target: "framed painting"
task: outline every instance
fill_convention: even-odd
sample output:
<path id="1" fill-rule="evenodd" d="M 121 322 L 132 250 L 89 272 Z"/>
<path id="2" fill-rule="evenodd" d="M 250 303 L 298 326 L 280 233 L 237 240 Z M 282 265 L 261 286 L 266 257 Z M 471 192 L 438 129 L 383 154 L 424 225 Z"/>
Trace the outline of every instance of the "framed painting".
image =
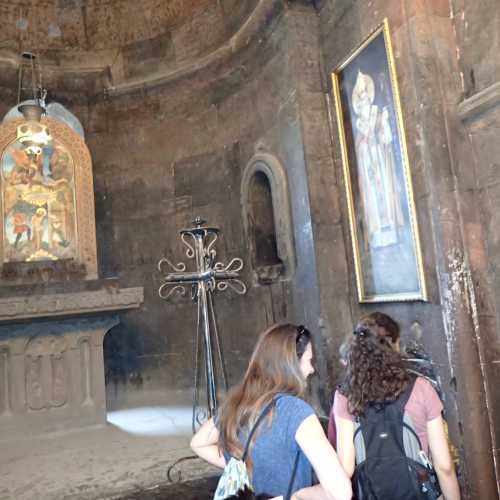
<path id="1" fill-rule="evenodd" d="M 385 19 L 383 24 L 370 35 L 332 74 L 333 89 L 341 147 L 356 278 L 360 302 L 377 302 L 427 300 L 415 206 L 398 89 L 388 23 Z"/>
<path id="2" fill-rule="evenodd" d="M 82 137 L 62 121 L 43 116 L 38 127 L 45 131 L 47 141 L 42 145 L 24 139 L 24 118 L 13 118 L 0 123 L 0 279 L 19 280 L 28 283 L 35 275 L 31 271 L 51 268 L 47 263 L 53 262 L 53 269 L 69 269 L 83 279 L 97 279 L 97 262 L 92 165 L 89 151 Z"/>
<path id="3" fill-rule="evenodd" d="M 74 164 L 71 153 L 64 144 L 48 135 L 51 139 L 48 144 L 33 151 L 34 146 L 26 146 L 17 138 L 6 147 L 0 158 L 1 191 L 4 227 L 3 256 L 5 262 L 51 261 L 66 259 L 76 259 L 78 255 L 75 201 Z"/>

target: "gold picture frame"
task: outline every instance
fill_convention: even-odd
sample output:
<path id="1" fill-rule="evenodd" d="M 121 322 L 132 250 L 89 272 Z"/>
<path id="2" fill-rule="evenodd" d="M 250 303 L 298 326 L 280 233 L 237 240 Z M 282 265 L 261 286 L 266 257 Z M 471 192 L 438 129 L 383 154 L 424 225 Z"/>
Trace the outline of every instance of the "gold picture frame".
<path id="1" fill-rule="evenodd" d="M 349 220 L 359 301 L 363 303 L 426 300 L 427 295 L 417 221 L 401 107 L 388 21 L 384 19 L 383 23 L 344 61 L 331 72 L 346 191 Z"/>

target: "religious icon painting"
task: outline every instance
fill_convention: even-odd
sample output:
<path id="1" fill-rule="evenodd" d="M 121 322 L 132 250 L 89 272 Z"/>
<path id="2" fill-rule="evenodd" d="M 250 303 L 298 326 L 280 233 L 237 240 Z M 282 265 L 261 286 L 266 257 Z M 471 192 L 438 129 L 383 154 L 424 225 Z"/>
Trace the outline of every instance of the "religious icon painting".
<path id="1" fill-rule="evenodd" d="M 70 276 L 82 279 L 97 279 L 97 264 L 92 164 L 90 153 L 82 135 L 64 121 L 44 115 L 39 122 L 28 122 L 21 116 L 12 116 L 0 122 L 0 279 L 13 280 L 17 283 L 33 283 L 40 279 L 66 279 Z M 46 274 L 41 278 L 36 270 L 41 270 Z"/>
<path id="2" fill-rule="evenodd" d="M 73 259 L 77 257 L 74 169 L 71 152 L 62 144 L 49 136 L 50 140 L 45 145 L 35 149 L 31 146 L 27 146 L 17 139 L 10 143 L 4 151 L 0 160 L 1 188 L 4 228 L 3 254 L 5 262 L 39 261 Z"/>
<path id="3" fill-rule="evenodd" d="M 376 302 L 426 300 L 426 292 L 415 207 L 396 76 L 388 23 L 385 19 L 383 24 L 345 61 L 332 72 L 333 87 L 341 147 L 358 294 L 360 302 Z"/>

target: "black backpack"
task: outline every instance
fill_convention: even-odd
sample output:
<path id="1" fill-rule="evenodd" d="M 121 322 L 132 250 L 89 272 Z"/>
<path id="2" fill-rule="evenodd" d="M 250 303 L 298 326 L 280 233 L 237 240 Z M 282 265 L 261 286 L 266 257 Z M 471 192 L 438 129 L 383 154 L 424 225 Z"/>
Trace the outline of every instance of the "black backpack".
<path id="1" fill-rule="evenodd" d="M 365 411 L 364 415 L 358 418 L 355 424 L 354 442 L 356 453 L 356 466 L 353 478 L 353 488 L 356 500 L 434 500 L 440 498 L 441 492 L 434 469 L 422 449 L 419 437 L 416 433 L 410 416 L 404 414 L 404 410 L 414 386 L 415 378 L 396 401 L 370 405 Z"/>

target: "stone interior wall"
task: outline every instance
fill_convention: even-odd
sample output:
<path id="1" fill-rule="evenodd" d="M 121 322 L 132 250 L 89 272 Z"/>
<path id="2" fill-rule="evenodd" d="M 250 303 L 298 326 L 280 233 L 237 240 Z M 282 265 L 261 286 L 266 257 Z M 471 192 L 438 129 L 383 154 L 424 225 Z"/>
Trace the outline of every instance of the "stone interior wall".
<path id="1" fill-rule="evenodd" d="M 242 374 L 258 332 L 271 323 L 285 319 L 306 323 L 310 317 L 317 317 L 318 300 L 312 243 L 308 230 L 310 222 L 306 176 L 294 70 L 289 45 L 291 27 L 285 2 L 272 1 L 269 16 L 244 49 L 218 64 L 169 81 L 151 90 L 123 94 L 91 101 L 86 127 L 88 144 L 93 154 L 100 270 L 103 277 L 118 275 L 123 284 L 140 283 L 145 287 L 145 300 L 143 309 L 123 317 L 121 326 L 110 332 L 105 341 L 105 351 L 108 355 L 109 400 L 118 404 L 159 393 L 190 388 L 193 382 L 192 365 L 196 317 L 194 304 L 187 300 L 165 304 L 156 296 L 161 280 L 155 264 L 164 254 L 174 262 L 186 261 L 178 232 L 199 215 L 223 231 L 217 244 L 218 258 L 227 262 L 234 256 L 241 256 L 245 263 L 243 277 L 248 287 L 247 296 L 239 297 L 227 291 L 216 296 L 217 314 L 230 383 L 234 383 Z M 297 267 L 288 280 L 259 285 L 252 269 L 248 243 L 244 238 L 240 193 L 241 174 L 256 152 L 274 154 L 287 171 L 291 202 Z"/>
<path id="2" fill-rule="evenodd" d="M 80 2 L 76 1 L 53 3 L 41 2 L 28 6 L 20 0 L 14 0 L 0 5 L 4 37 L 0 50 L 0 82 L 9 87 L 12 80 L 16 80 L 20 53 L 24 51 L 33 51 L 39 56 L 44 68 L 44 82 L 48 89 L 62 89 L 86 94 L 98 92 L 108 87 L 182 69 L 191 65 L 217 49 L 231 38 L 245 22 L 257 5 L 258 0 L 171 0 L 164 2 L 142 0 L 139 8 L 134 0 Z"/>
<path id="3" fill-rule="evenodd" d="M 206 49 L 190 52 L 198 63 L 182 72 L 178 63 L 163 69 L 163 54 L 151 55 L 151 44 L 137 42 L 137 62 L 158 58 L 160 70 L 152 76 L 153 83 L 144 76 L 118 78 L 111 67 L 103 71 L 97 68 L 109 62 L 105 55 L 89 49 L 87 55 L 77 58 L 82 67 L 68 67 L 67 58 L 78 53 L 81 44 L 53 46 L 57 39 L 43 43 L 44 81 L 49 90 L 49 100 L 59 101 L 82 121 L 93 160 L 98 244 L 99 276 L 114 287 L 116 276 L 122 286 L 137 284 L 145 287 L 145 304 L 141 311 L 124 316 L 123 323 L 105 337 L 110 404 L 125 404 L 149 394 L 190 387 L 192 383 L 192 355 L 195 320 L 194 305 L 188 302 L 166 305 L 156 295 L 160 282 L 155 263 L 164 255 L 179 261 L 183 255 L 177 232 L 199 214 L 223 231 L 218 247 L 222 261 L 240 255 L 246 263 L 245 279 L 250 288 L 246 297 L 232 297 L 229 292 L 216 298 L 230 380 L 234 382 L 241 374 L 259 329 L 281 318 L 299 322 L 318 332 L 318 370 L 326 384 L 314 381 L 316 402 L 326 410 L 338 365 L 333 356 L 352 322 L 346 293 L 347 275 L 344 253 L 331 254 L 329 240 L 343 240 L 323 86 L 321 79 L 317 13 L 308 1 L 267 0 L 242 2 L 227 0 L 221 3 L 228 36 L 242 26 L 250 27 L 239 40 L 214 51 L 209 34 L 186 37 L 183 47 L 208 45 Z M 251 265 L 248 242 L 244 239 L 240 194 L 241 173 L 254 154 L 273 154 L 286 170 L 293 224 L 294 263 L 292 272 L 285 272 L 285 279 L 260 287 Z M 16 102 L 17 66 L 8 64 L 0 53 L 0 64 L 3 69 L 0 79 L 0 113 L 5 114 Z M 60 284 L 57 272 L 50 291 L 75 287 L 71 279 Z M 188 23 L 191 27 L 207 22 L 205 9 Z M 36 289 L 44 293 L 49 284 L 42 281 Z M 321 263 L 321 274 L 317 274 L 317 262 Z"/>
<path id="4" fill-rule="evenodd" d="M 496 375 L 493 368 L 487 373 L 485 356 L 497 356 L 497 347 L 486 354 L 487 341 L 498 346 L 498 340 L 489 337 L 493 320 L 488 302 L 488 281 L 486 271 L 489 266 L 485 253 L 483 232 L 488 221 L 477 209 L 479 192 L 470 143 L 458 113 L 458 104 L 464 97 L 457 47 L 457 15 L 446 1 L 418 2 L 401 0 L 358 2 L 320 1 L 320 33 L 323 56 L 323 78 L 331 96 L 330 72 L 341 63 L 387 18 L 390 26 L 404 120 L 429 299 L 426 303 L 403 303 L 364 305 L 358 304 L 351 251 L 347 252 L 350 304 L 353 320 L 361 314 L 379 309 L 397 318 L 403 328 L 403 342 L 414 338 L 423 343 L 435 362 L 445 393 L 445 406 L 452 440 L 460 451 L 460 472 L 466 498 L 498 497 L 491 451 L 498 428 L 498 410 L 491 406 L 494 390 L 489 386 Z M 333 154 L 339 184 L 343 182 L 336 120 L 332 115 Z M 343 187 L 340 193 L 345 244 L 340 249 L 351 248 L 345 196 Z M 478 13 L 489 16 L 483 6 L 477 6 L 470 37 L 462 35 L 473 46 L 472 34 L 483 30 Z M 476 61 L 477 69 L 468 73 L 486 78 L 491 78 L 488 64 Z"/>
<path id="5" fill-rule="evenodd" d="M 469 153 L 467 168 L 468 173 L 469 203 L 464 204 L 464 212 L 468 218 L 465 231 L 477 293 L 477 322 L 481 329 L 482 339 L 481 366 L 486 379 L 492 427 L 492 447 L 496 463 L 500 464 L 500 395 L 494 384 L 500 378 L 500 257 L 499 234 L 500 190 L 498 181 L 500 146 L 498 140 L 500 128 L 500 63 L 498 58 L 500 10 L 496 2 L 488 1 L 479 3 L 452 1 L 454 27 L 457 39 L 458 57 L 462 94 L 459 106 L 459 112 L 465 131 L 465 143 Z M 500 491 L 499 473 L 497 464 L 497 484 Z"/>
<path id="6" fill-rule="evenodd" d="M 498 51 L 500 47 L 500 38 L 498 34 L 500 22 L 500 11 L 496 0 L 484 0 L 480 3 L 463 0 L 452 0 L 450 7 L 452 13 L 457 42 L 458 54 L 463 81 L 463 89 L 464 97 L 468 98 L 489 87 L 499 82 L 500 78 L 500 61 L 498 57 Z"/>
<path id="7" fill-rule="evenodd" d="M 244 241 L 240 199 L 240 177 L 245 166 L 256 151 L 272 153 L 286 166 L 294 198 L 307 200 L 302 149 L 292 71 L 287 50 L 287 23 L 283 21 L 286 10 L 284 1 L 264 1 L 267 15 L 264 22 L 245 44 L 245 50 L 232 52 L 201 70 L 194 69 L 149 90 L 126 91 L 110 96 L 103 92 L 102 75 L 90 72 L 82 76 L 49 67 L 45 82 L 50 90 L 49 98 L 67 106 L 82 122 L 93 160 L 99 269 L 100 278 L 114 287 L 118 276 L 120 284 L 135 283 L 145 287 L 145 303 L 140 312 L 123 314 L 122 323 L 106 336 L 105 347 L 109 407 L 161 399 L 173 391 L 182 391 L 192 386 L 193 372 L 192 361 L 196 311 L 189 299 L 172 304 L 164 304 L 156 293 L 161 282 L 156 267 L 158 260 L 165 255 L 175 262 L 186 259 L 177 233 L 199 215 L 223 230 L 217 246 L 219 260 L 228 262 L 233 256 L 242 256 L 246 265 L 243 277 L 250 290 L 245 297 L 235 297 L 228 291 L 216 297 L 216 306 L 230 383 L 240 377 L 259 331 L 279 319 L 294 319 L 292 275 L 286 282 L 279 281 L 265 286 L 258 285 L 251 269 L 248 244 Z M 191 53 L 192 60 L 202 57 L 214 49 L 211 30 L 198 34 L 196 26 L 207 25 L 206 9 L 187 23 L 193 31 L 180 46 L 185 50 L 194 45 L 204 48 Z M 229 36 L 249 17 L 256 3 L 252 1 L 236 3 L 228 0 L 218 4 Z M 16 102 L 17 68 L 9 71 L 8 64 L 0 82 L 0 113 L 5 114 Z M 56 272 L 54 283 L 42 281 L 31 291 L 45 293 L 75 288 L 71 278 L 64 274 L 65 285 Z M 305 276 L 314 275 L 314 261 L 306 258 L 297 268 Z M 151 46 L 146 43 L 136 46 L 138 60 L 148 60 Z M 300 209 L 296 217 L 298 235 L 302 224 L 307 224 L 307 212 Z M 17 291 L 10 287 L 1 293 L 14 295 Z M 52 56 L 64 57 L 63 50 Z"/>
<path id="8" fill-rule="evenodd" d="M 258 26 L 239 49 L 190 70 L 165 76 L 159 84 L 125 87 L 118 91 L 102 92 L 109 83 L 103 72 L 55 79 L 51 97 L 63 103 L 82 120 L 93 157 L 100 277 L 119 277 L 122 286 L 145 286 L 145 302 L 141 310 L 127 313 L 105 339 L 109 404 L 124 405 L 191 388 L 195 309 L 188 299 L 166 304 L 156 296 L 161 280 L 155 264 L 164 254 L 174 262 L 186 261 L 177 232 L 199 215 L 223 230 L 217 246 L 220 261 L 240 255 L 246 264 L 243 275 L 249 289 L 243 298 L 227 292 L 216 297 L 218 318 L 231 384 L 240 377 L 260 329 L 281 318 L 303 323 L 319 334 L 315 338 L 320 378 L 329 382 L 320 389 L 318 379 L 313 383 L 316 402 L 324 408 L 339 369 L 334 354 L 360 314 L 377 309 L 393 315 L 402 325 L 404 342 L 416 337 L 431 352 L 443 384 L 451 437 L 460 452 L 462 481 L 468 498 L 496 498 L 491 452 L 498 440 L 491 419 L 498 414 L 498 402 L 490 385 L 498 366 L 498 292 L 497 184 L 495 180 L 498 115 L 494 110 L 464 124 L 457 105 L 498 82 L 494 43 L 488 48 L 496 17 L 488 13 L 471 2 L 449 1 L 379 0 L 367 1 L 329 0 L 304 1 L 260 0 L 270 8 Z M 330 73 L 386 18 L 390 19 L 429 297 L 426 303 L 358 304 L 339 146 L 331 95 Z M 296 267 L 290 279 L 267 285 L 257 284 L 243 227 L 240 193 L 241 173 L 256 152 L 274 154 L 287 171 L 293 223 Z M 162 44 L 133 43 L 129 76 L 140 78 L 150 71 L 156 57 L 164 63 L 168 58 Z M 1 79 L 0 113 L 15 105 L 15 71 Z M 233 9 L 240 3 L 228 0 L 222 2 L 234 15 L 234 31 L 252 9 Z M 186 50 L 207 35 L 194 30 L 185 35 Z M 128 81 L 119 70 L 111 75 L 118 84 Z M 193 57 L 204 54 L 193 49 Z"/>
<path id="9" fill-rule="evenodd" d="M 124 397 L 136 385 L 140 392 L 190 388 L 192 381 L 192 365 L 196 320 L 195 305 L 188 299 L 166 304 L 159 299 L 156 291 L 161 283 L 156 267 L 158 260 L 165 255 L 173 262 L 187 261 L 177 231 L 190 226 L 197 215 L 223 230 L 217 245 L 218 257 L 222 262 L 238 255 L 249 262 L 242 236 L 239 181 L 241 170 L 253 152 L 253 145 L 264 127 L 262 114 L 267 108 L 257 96 L 257 78 L 266 79 L 267 69 L 283 58 L 280 40 L 285 36 L 278 23 L 262 54 L 260 75 L 255 71 L 256 57 L 253 53 L 234 70 L 231 62 L 213 74 L 203 72 L 177 80 L 145 93 L 134 93 L 91 102 L 88 140 L 93 153 L 98 227 L 99 259 L 103 275 L 118 275 L 126 282 L 142 282 L 145 288 L 145 302 L 142 310 L 128 316 L 119 327 L 108 336 L 106 346 L 117 369 L 109 372 L 111 384 L 125 385 Z M 241 298 L 226 292 L 215 298 L 225 357 L 231 382 L 239 374 L 255 339 L 256 332 L 275 317 L 271 291 L 250 288 L 248 295 Z M 285 303 L 282 288 L 276 290 L 279 314 Z M 243 279 L 249 284 L 251 275 L 246 267 Z"/>

